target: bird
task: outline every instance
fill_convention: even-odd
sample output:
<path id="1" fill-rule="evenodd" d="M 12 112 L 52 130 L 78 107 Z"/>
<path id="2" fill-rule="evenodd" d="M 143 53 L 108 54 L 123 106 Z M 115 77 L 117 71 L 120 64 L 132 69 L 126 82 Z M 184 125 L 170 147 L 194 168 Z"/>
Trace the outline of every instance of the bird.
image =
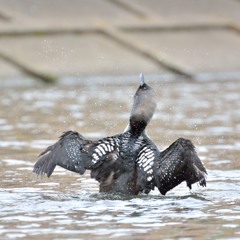
<path id="1" fill-rule="evenodd" d="M 125 194 L 129 195 L 148 194 L 157 187 L 160 193 L 164 195 L 169 191 L 184 181 L 186 181 L 188 189 L 191 189 L 192 185 L 198 182 L 202 187 L 206 187 L 206 179 L 207 171 L 197 154 L 192 141 L 184 138 L 179 138 L 163 151 L 160 151 L 153 141 L 149 137 L 146 132 L 146 127 L 152 118 L 156 108 L 155 91 L 145 82 L 144 75 L 140 73 L 140 85 L 135 93 L 127 127 L 122 133 L 97 140 L 89 140 L 76 131 L 67 131 L 62 134 L 56 143 L 46 148 L 39 156 L 33 168 L 33 172 L 40 176 L 46 174 L 49 178 L 57 165 L 81 175 L 85 173 L 86 170 L 90 170 L 90 176 L 99 182 L 99 192 L 103 192 Z"/>

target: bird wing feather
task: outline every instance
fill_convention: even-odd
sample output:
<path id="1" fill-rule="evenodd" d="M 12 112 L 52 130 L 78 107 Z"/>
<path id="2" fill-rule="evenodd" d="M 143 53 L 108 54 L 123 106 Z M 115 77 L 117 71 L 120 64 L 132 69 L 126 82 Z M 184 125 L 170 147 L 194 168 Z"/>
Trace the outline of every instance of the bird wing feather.
<path id="1" fill-rule="evenodd" d="M 159 158 L 155 162 L 154 174 L 155 178 L 156 184 L 161 194 L 165 195 L 168 191 L 175 187 L 182 182 L 185 181 L 187 182 L 187 186 L 191 189 L 191 185 L 197 182 L 202 186 L 206 186 L 206 176 L 207 172 L 201 161 L 196 153 L 195 148 L 191 141 L 186 139 L 180 138 L 169 146 L 167 149 L 160 153 Z"/>
<path id="2" fill-rule="evenodd" d="M 86 169 L 91 170 L 91 177 L 96 179 L 96 180 L 100 181 L 107 177 L 111 172 L 115 166 L 113 168 L 113 165 L 118 158 L 119 154 L 119 141 L 117 137 L 112 137 L 104 138 L 100 140 L 96 141 L 91 141 L 86 139 L 80 134 L 77 132 L 69 131 L 64 133 L 56 143 L 48 147 L 45 151 L 40 154 L 38 159 L 34 166 L 33 172 L 39 175 L 47 174 L 49 178 L 57 165 L 62 167 L 66 169 L 80 174 L 84 173 Z"/>
<path id="3" fill-rule="evenodd" d="M 44 151 L 40 154 L 38 159 L 34 166 L 33 172 L 39 175 L 47 174 L 49 178 L 57 165 L 62 167 L 68 170 L 82 174 L 86 171 L 85 170 L 90 168 L 92 164 L 91 159 L 88 155 L 87 150 L 86 152 L 85 147 L 93 142 L 86 139 L 80 134 L 78 132 L 68 131 L 63 133 L 58 141 L 54 144 L 50 146 Z"/>

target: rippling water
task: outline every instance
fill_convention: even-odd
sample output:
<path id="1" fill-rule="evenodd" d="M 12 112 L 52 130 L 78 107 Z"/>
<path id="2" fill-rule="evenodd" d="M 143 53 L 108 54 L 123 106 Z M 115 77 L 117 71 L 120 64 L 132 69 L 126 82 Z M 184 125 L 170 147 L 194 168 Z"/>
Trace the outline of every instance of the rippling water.
<path id="1" fill-rule="evenodd" d="M 208 179 L 207 188 L 201 188 L 196 184 L 190 193 L 183 183 L 163 197 L 155 190 L 149 196 L 143 195 L 133 197 L 98 193 L 98 184 L 86 174 L 82 176 L 57 168 L 51 178 L 37 177 L 31 172 L 37 155 L 46 147 L 57 140 L 58 136 L 65 130 L 77 130 L 87 137 L 95 139 L 119 133 L 126 127 L 133 96 L 138 85 L 137 79 L 135 84 L 118 82 L 114 84 L 107 83 L 95 84 L 22 87 L 8 87 L 0 89 L 0 226 L 0 239 L 163 239 L 240 239 L 240 233 L 240 110 L 240 82 L 234 81 L 219 82 L 157 81 L 152 82 L 157 94 L 158 107 L 153 119 L 148 128 L 148 134 L 162 150 L 180 136 L 192 139 L 202 160 L 208 170 Z"/>

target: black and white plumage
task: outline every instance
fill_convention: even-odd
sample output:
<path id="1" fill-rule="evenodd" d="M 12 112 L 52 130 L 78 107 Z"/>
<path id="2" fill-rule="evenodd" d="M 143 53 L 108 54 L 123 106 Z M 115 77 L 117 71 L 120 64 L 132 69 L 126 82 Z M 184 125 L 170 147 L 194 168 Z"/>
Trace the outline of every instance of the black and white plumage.
<path id="1" fill-rule="evenodd" d="M 195 148 L 191 141 L 186 139 L 180 138 L 173 143 L 165 150 L 161 152 L 159 158 L 155 162 L 154 173 L 156 184 L 161 194 L 165 195 L 168 191 L 172 189 L 181 183 L 181 182 L 186 181 L 188 186 L 191 190 L 191 185 L 199 181 L 200 186 L 206 187 L 206 179 L 205 179 L 207 172 L 201 161 L 197 155 Z"/>
<path id="2" fill-rule="evenodd" d="M 55 144 L 47 148 L 39 157 L 35 165 L 33 171 L 39 175 L 46 174 L 49 178 L 57 165 L 69 170 L 83 175 L 86 169 L 91 171 L 91 177 L 97 180 L 100 184 L 100 192 L 116 192 L 126 194 L 136 195 L 142 192 L 147 194 L 156 187 L 159 189 L 160 193 L 164 195 L 170 190 L 185 180 L 189 189 L 193 183 L 199 182 L 201 186 L 206 186 L 206 182 L 205 177 L 207 173 L 205 168 L 196 153 L 193 145 L 190 140 L 183 139 L 179 139 L 161 153 L 156 146 L 146 134 L 145 129 L 152 117 L 154 113 L 156 106 L 153 89 L 145 83 L 143 75 L 140 75 L 141 83 L 135 94 L 128 127 L 122 134 L 104 138 L 97 141 L 92 141 L 84 138 L 81 134 L 71 131 L 65 132 Z"/>

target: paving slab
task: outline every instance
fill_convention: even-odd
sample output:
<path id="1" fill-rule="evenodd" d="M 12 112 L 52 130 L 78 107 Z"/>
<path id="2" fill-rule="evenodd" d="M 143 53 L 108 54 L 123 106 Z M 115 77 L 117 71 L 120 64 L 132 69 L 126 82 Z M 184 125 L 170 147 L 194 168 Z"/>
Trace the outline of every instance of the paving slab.
<path id="1" fill-rule="evenodd" d="M 46 0 L 0 0 L 1 12 L 8 14 L 11 18 L 11 22 L 18 22 L 19 20 L 23 23 L 18 25 L 18 28 L 31 28 L 34 26 L 35 30 L 40 29 L 51 29 L 55 28 L 59 29 L 74 28 L 83 28 L 89 26 L 103 25 L 106 23 L 116 24 L 123 23 L 134 22 L 138 21 L 138 17 L 119 7 L 110 1 L 102 0 L 50 0 L 52 1 Z"/>
<path id="2" fill-rule="evenodd" d="M 37 77 L 44 75 L 43 79 L 51 79 L 51 76 L 74 75 L 92 76 L 111 75 L 134 75 L 142 71 L 151 74 L 180 74 L 190 77 L 199 73 L 240 72 L 239 62 L 240 56 L 240 0 L 156 0 L 29 0 L 0 0 L 0 56 L 6 56 L 0 62 L 3 67 L 0 71 L 0 76 L 18 74 L 18 69 L 30 76 Z"/>
<path id="3" fill-rule="evenodd" d="M 205 24 L 214 25 L 225 24 L 231 22 L 235 22 L 240 23 L 240 1 L 232 0 L 199 0 L 201 1 L 193 0 L 140 0 L 117 0 L 136 9 L 141 12 L 145 13 L 148 19 L 159 23 L 159 25 L 171 26 L 176 25 L 184 25 L 188 26 L 199 25 L 207 25 Z"/>
<path id="4" fill-rule="evenodd" d="M 0 58 L 0 78 L 6 78 L 20 76 L 24 74 L 17 68 L 11 64 L 10 64 L 4 60 Z"/>
<path id="5" fill-rule="evenodd" d="M 240 35 L 233 31 L 227 30 L 195 30 L 191 31 L 159 32 L 154 31 L 142 32 L 143 31 L 128 33 L 124 33 L 133 41 L 138 41 L 138 44 L 142 44 L 143 47 L 148 49 L 153 52 L 158 56 L 159 60 L 177 67 L 190 74 L 194 74 L 204 72 L 240 72 Z"/>
<path id="6" fill-rule="evenodd" d="M 103 35 L 90 33 L 92 34 L 81 34 L 34 36 L 8 37 L 0 38 L 0 54 L 2 53 L 17 62 L 39 73 L 50 74 L 58 76 L 65 75 L 96 75 L 114 75 L 139 74 L 139 72 L 143 71 L 147 73 L 168 73 L 165 69 L 148 59 L 146 59 L 127 48 L 115 42 Z"/>

